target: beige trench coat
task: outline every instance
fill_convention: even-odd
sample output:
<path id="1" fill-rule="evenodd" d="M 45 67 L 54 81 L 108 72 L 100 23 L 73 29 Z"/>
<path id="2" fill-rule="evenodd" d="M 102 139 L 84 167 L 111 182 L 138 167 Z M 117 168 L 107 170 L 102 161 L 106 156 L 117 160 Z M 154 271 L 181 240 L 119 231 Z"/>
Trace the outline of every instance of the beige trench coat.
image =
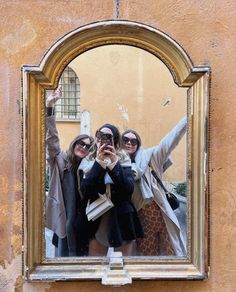
<path id="1" fill-rule="evenodd" d="M 65 152 L 61 150 L 59 140 L 58 133 L 56 128 L 55 119 L 53 115 L 46 118 L 46 127 L 47 131 L 46 136 L 46 147 L 47 161 L 50 167 L 50 177 L 51 177 L 49 190 L 46 199 L 46 220 L 45 224 L 47 228 L 48 228 L 57 234 L 59 238 L 64 238 L 66 235 L 66 215 L 61 184 L 66 163 L 66 158 L 67 156 Z"/>
<path id="2" fill-rule="evenodd" d="M 185 133 L 187 121 L 185 116 L 161 141 L 159 145 L 145 150 L 141 148 L 138 151 L 135 158 L 135 162 L 132 166 L 135 180 L 137 180 L 138 188 L 142 197 L 136 198 L 133 201 L 137 210 L 139 210 L 145 204 L 152 200 L 153 200 L 157 203 L 161 210 L 174 251 L 177 256 L 182 256 L 186 255 L 186 245 L 183 238 L 178 220 L 174 212 L 167 201 L 165 193 L 163 190 L 151 174 L 150 169 L 148 166 L 150 163 L 160 179 L 162 177 L 164 169 L 164 165 L 172 151 L 177 145 Z"/>

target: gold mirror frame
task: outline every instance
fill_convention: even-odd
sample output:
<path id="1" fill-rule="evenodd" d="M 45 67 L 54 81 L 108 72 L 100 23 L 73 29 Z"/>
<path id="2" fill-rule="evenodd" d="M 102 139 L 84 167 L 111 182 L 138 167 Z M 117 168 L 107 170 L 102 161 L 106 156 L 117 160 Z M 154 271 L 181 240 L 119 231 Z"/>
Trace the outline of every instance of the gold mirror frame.
<path id="1" fill-rule="evenodd" d="M 23 245 L 24 255 L 24 275 L 27 280 L 34 281 L 54 281 L 88 279 L 103 279 L 104 284 L 119 284 L 130 283 L 130 279 L 205 279 L 209 273 L 208 259 L 208 162 L 207 136 L 208 130 L 208 112 L 210 68 L 203 66 L 194 66 L 189 57 L 180 45 L 164 33 L 152 27 L 140 23 L 120 20 L 113 20 L 94 23 L 81 27 L 69 33 L 57 41 L 44 56 L 40 64 L 36 66 L 22 66 L 23 92 L 23 99 L 24 171 L 24 241 Z M 122 268 L 113 268 L 112 281 L 104 281 L 104 276 L 112 266 L 110 257 L 94 257 L 45 259 L 44 252 L 44 233 L 45 175 L 45 105 L 44 88 L 56 88 L 60 76 L 65 67 L 77 56 L 90 49 L 107 44 L 120 44 L 131 45 L 145 50 L 153 54 L 163 61 L 169 69 L 177 86 L 188 87 L 188 162 L 187 166 L 188 188 L 188 254 L 185 258 L 175 257 L 122 257 Z"/>

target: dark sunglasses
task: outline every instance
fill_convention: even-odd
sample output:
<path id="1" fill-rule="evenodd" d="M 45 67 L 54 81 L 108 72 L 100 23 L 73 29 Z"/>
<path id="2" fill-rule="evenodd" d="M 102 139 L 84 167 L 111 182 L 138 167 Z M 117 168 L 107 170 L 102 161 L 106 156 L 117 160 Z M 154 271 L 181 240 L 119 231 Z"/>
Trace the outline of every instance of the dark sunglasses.
<path id="1" fill-rule="evenodd" d="M 86 144 L 86 143 L 82 141 L 79 141 L 75 144 L 82 148 L 87 150 L 88 152 L 89 150 L 92 146 L 91 144 Z"/>
<path id="2" fill-rule="evenodd" d="M 133 139 L 129 139 L 129 138 L 124 136 L 122 139 L 124 144 L 128 144 L 130 142 L 132 146 L 134 146 L 138 145 L 138 140 L 134 138 Z"/>
<path id="3" fill-rule="evenodd" d="M 96 134 L 96 138 L 99 139 L 106 141 L 112 141 L 113 137 L 113 135 L 111 134 L 106 134 L 100 131 L 99 130 Z"/>

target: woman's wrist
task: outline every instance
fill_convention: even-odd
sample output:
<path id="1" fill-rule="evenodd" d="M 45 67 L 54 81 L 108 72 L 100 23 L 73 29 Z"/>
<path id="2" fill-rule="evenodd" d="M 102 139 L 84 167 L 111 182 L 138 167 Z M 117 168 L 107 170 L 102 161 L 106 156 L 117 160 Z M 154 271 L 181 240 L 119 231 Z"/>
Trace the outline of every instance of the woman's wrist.
<path id="1" fill-rule="evenodd" d="M 108 161 L 104 161 L 100 159 L 97 157 L 95 158 L 97 159 L 95 159 L 102 168 L 106 169 L 108 163 L 106 162 Z"/>
<path id="2" fill-rule="evenodd" d="M 111 160 L 111 164 L 110 162 L 107 166 L 109 170 L 112 170 L 114 168 L 118 161 L 118 159 L 116 156 L 116 160 L 112 161 Z"/>

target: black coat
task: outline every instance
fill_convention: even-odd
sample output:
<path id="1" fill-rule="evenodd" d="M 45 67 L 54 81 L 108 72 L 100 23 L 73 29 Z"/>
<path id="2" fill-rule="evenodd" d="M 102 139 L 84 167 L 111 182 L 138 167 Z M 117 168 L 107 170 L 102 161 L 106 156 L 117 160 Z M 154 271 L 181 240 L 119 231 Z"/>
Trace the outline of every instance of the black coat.
<path id="1" fill-rule="evenodd" d="M 87 218 L 85 212 L 85 206 L 81 200 L 78 190 L 77 174 L 65 168 L 63 178 L 61 183 L 66 214 L 66 232 L 67 236 L 64 238 L 60 238 L 54 233 L 52 242 L 58 249 L 58 256 L 62 257 L 67 256 L 83 256 L 88 255 L 88 251 L 89 237 L 87 232 L 88 228 L 88 224 Z"/>
<path id="2" fill-rule="evenodd" d="M 113 170 L 105 169 L 96 161 L 95 161 L 90 171 L 81 180 L 81 191 L 85 199 L 86 200 L 90 199 L 92 202 L 98 198 L 98 193 L 104 194 L 106 190 L 106 186 L 104 182 L 104 178 L 107 171 L 113 182 L 111 185 L 111 199 L 114 205 L 110 212 L 111 212 L 111 220 L 108 233 L 108 238 L 110 246 L 116 247 L 121 246 L 123 241 L 128 241 L 133 240 L 139 237 L 143 237 L 143 232 L 135 207 L 131 201 L 134 185 L 133 177 L 131 171 L 131 167 L 122 167 L 118 161 Z M 96 232 L 99 226 L 101 217 L 93 222 L 90 222 L 90 238 L 94 238 Z"/>

